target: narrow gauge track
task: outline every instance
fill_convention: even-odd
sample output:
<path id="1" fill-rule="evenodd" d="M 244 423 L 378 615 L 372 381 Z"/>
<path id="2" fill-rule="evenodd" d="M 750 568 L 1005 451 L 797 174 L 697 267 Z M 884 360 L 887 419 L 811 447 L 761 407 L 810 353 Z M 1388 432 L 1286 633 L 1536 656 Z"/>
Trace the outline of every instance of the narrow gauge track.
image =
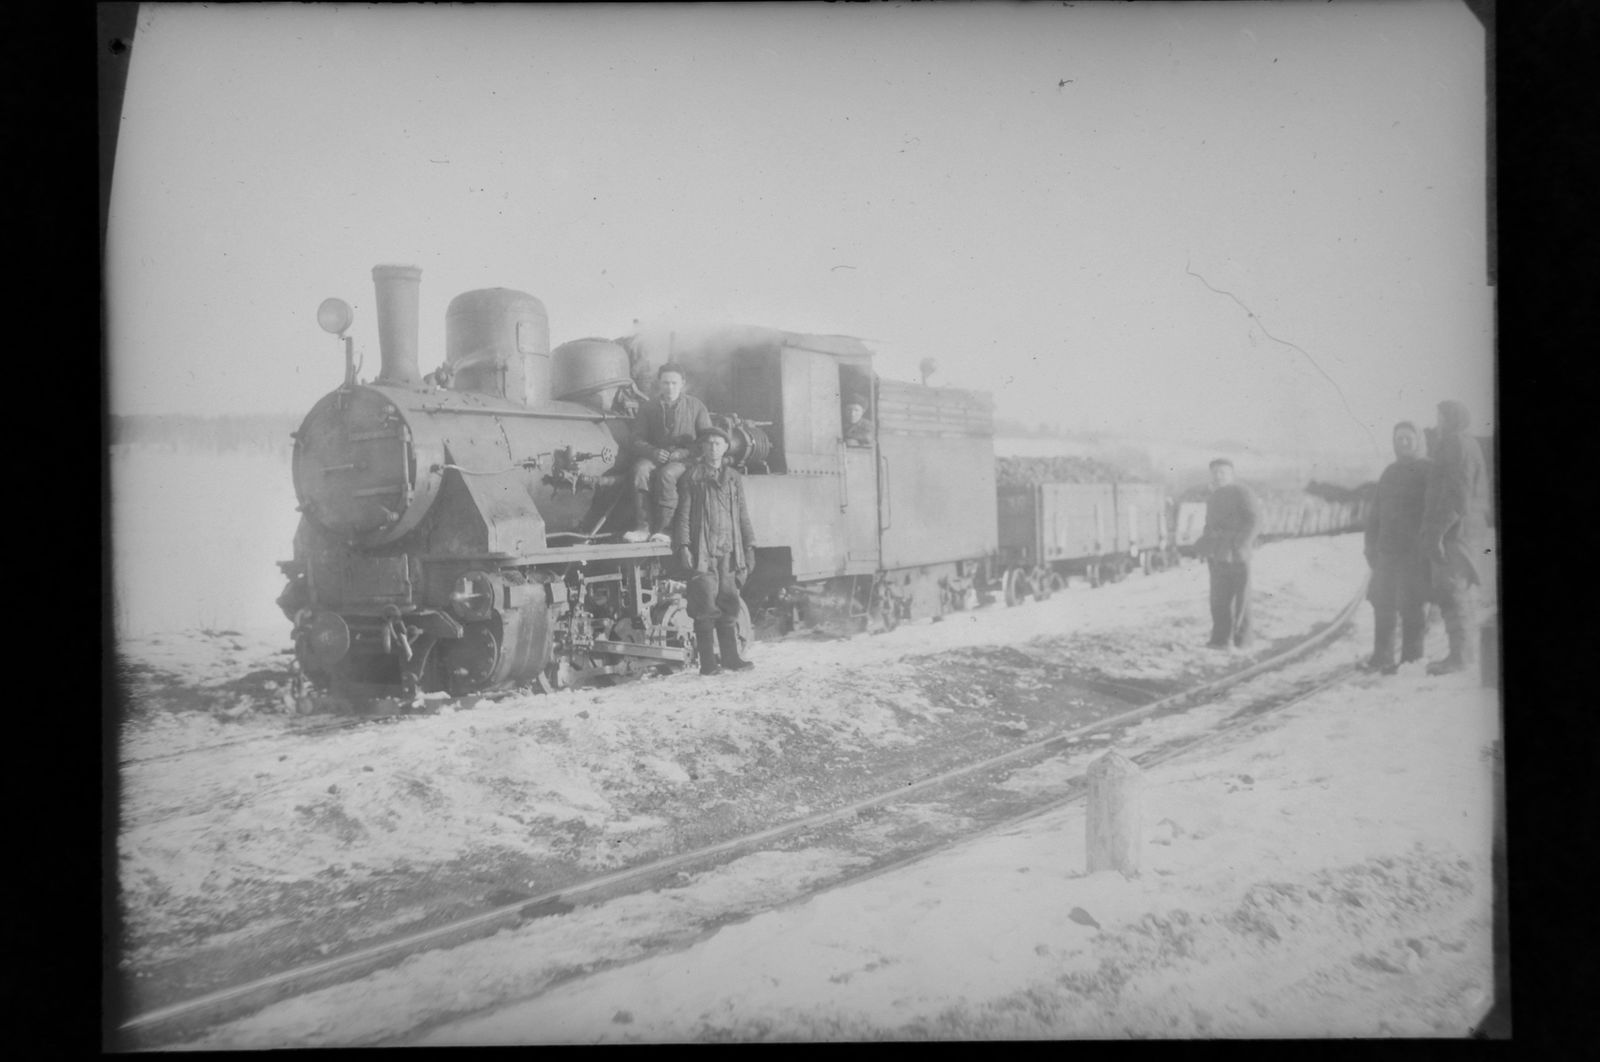
<path id="1" fill-rule="evenodd" d="M 1123 731 L 1150 718 L 1181 713 L 1216 698 L 1237 685 L 1284 666 L 1330 643 L 1349 623 L 1365 599 L 1366 581 L 1332 620 L 1288 648 L 1227 675 L 1140 706 L 840 807 L 635 867 L 595 877 L 397 938 L 139 1014 L 118 1028 L 128 1048 L 172 1046 L 279 1001 L 363 977 L 422 952 L 451 947 L 541 919 L 626 896 L 681 886 L 690 876 L 764 849 L 826 846 L 861 852 L 867 864 L 822 883 L 810 883 L 796 896 L 744 910 L 729 910 L 678 941 L 651 940 L 654 949 L 680 944 L 770 908 L 923 858 L 936 850 L 1041 815 L 1082 797 L 1084 783 L 1081 771 L 1055 779 L 1046 788 L 1006 786 L 1018 772 L 1038 767 L 1094 735 Z M 1196 736 L 1166 741 L 1131 757 L 1143 767 L 1164 761 L 1311 696 L 1348 678 L 1355 668 L 1347 663 L 1286 693 L 1279 691 L 1234 713 L 1220 725 Z M 606 963 L 596 962 L 580 967 L 551 969 L 521 996 L 528 999 L 558 984 L 599 971 Z M 940 799 L 960 809 L 959 814 L 930 817 L 923 810 Z M 497 1001 L 430 1021 L 437 1025 L 504 1002 Z"/>
<path id="2" fill-rule="evenodd" d="M 474 694 L 460 698 L 440 699 L 424 710 L 383 712 L 339 717 L 302 723 L 293 723 L 281 730 L 188 747 L 150 755 L 118 760 L 119 769 L 238 747 L 345 730 L 368 725 L 394 724 L 410 719 L 424 718 L 436 714 L 444 707 L 460 710 L 470 709 L 478 704 L 530 693 L 534 687 L 524 686 L 487 694 Z"/>

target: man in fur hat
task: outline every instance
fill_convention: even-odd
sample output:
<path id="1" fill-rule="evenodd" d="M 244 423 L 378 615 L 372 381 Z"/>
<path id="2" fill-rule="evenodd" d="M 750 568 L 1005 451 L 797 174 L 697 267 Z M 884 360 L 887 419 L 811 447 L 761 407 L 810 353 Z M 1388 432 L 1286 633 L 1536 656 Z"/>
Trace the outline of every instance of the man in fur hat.
<path id="1" fill-rule="evenodd" d="M 1367 596 L 1374 608 L 1374 653 L 1365 668 L 1392 675 L 1400 665 L 1422 658 L 1426 626 L 1430 566 L 1419 541 L 1430 461 L 1420 456 L 1423 436 L 1412 422 L 1400 422 L 1393 430 L 1392 441 L 1396 460 L 1385 469 L 1378 481 L 1365 531 L 1365 555 L 1372 573 Z M 1398 664 L 1395 658 L 1395 639 L 1397 624 L 1401 634 L 1401 650 Z"/>
<path id="2" fill-rule="evenodd" d="M 1481 584 L 1489 500 L 1486 469 L 1478 441 L 1469 434 L 1470 414 L 1463 402 L 1449 400 L 1438 403 L 1438 442 L 1426 482 L 1424 507 L 1418 546 L 1431 565 L 1433 589 L 1450 643 L 1447 657 L 1428 666 L 1429 674 L 1444 674 L 1463 670 L 1476 661 L 1478 633 L 1476 591 Z"/>
<path id="3" fill-rule="evenodd" d="M 699 432 L 700 457 L 679 481 L 679 501 L 672 529 L 672 541 L 679 567 L 689 573 L 687 593 L 689 617 L 694 621 L 701 674 L 715 674 L 723 670 L 748 670 L 753 664 L 739 657 L 736 626 L 740 609 L 740 587 L 754 567 L 756 545 L 741 473 L 723 462 L 731 441 L 723 429 L 712 427 Z"/>
<path id="4" fill-rule="evenodd" d="M 873 445 L 874 425 L 870 418 L 865 417 L 866 400 L 858 396 L 851 396 L 846 399 L 845 410 L 845 422 L 843 430 L 843 437 L 846 445 L 850 447 L 867 448 Z"/>

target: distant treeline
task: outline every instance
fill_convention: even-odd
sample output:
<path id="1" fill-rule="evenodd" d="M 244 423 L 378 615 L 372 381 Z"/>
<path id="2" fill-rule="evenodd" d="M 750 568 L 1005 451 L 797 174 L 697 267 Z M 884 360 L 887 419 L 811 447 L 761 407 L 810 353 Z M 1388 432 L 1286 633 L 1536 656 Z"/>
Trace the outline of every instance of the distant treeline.
<path id="1" fill-rule="evenodd" d="M 183 451 L 217 452 L 248 451 L 289 454 L 292 448 L 290 433 L 299 427 L 300 417 L 289 414 L 259 414 L 208 416 L 177 414 L 147 415 L 111 415 L 109 427 L 111 445 L 141 444 Z"/>

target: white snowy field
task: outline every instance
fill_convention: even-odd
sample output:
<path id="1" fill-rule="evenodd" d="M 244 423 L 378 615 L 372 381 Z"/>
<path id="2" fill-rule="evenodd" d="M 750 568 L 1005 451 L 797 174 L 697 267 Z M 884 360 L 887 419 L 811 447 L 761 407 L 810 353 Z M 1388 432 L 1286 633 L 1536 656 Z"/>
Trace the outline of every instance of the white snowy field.
<path id="1" fill-rule="evenodd" d="M 1463 1035 L 1491 1003 L 1490 844 L 1499 701 L 1470 674 L 1430 678 L 1416 665 L 1391 678 L 1363 676 L 1146 774 L 1142 875 L 1084 875 L 1082 810 L 1069 809 L 725 928 L 685 949 L 636 961 L 638 927 L 681 925 L 685 910 L 725 895 L 774 894 L 832 871 L 838 852 L 761 853 L 704 875 L 673 896 L 646 895 L 573 911 L 280 1004 L 216 1030 L 195 1047 L 265 1047 L 387 1043 L 467 1044 L 643 1041 Z M 1169 573 L 845 642 L 759 644 L 756 672 L 709 681 L 690 674 L 608 690 L 518 699 L 463 712 L 309 739 L 125 769 L 121 872 L 131 920 L 159 932 L 176 908 L 233 902 L 266 884 L 334 873 L 353 881 L 388 867 L 467 857 L 501 845 L 537 845 L 551 823 L 581 823 L 621 846 L 664 825 L 649 812 L 669 795 L 774 769 L 803 734 L 845 755 L 913 744 L 928 720 L 983 707 L 933 703 L 908 679 L 923 654 L 1066 638 L 1084 664 L 1112 677 L 1173 678 L 1219 660 L 1206 648 L 1205 570 L 1194 565 Z M 1255 598 L 1264 639 L 1305 632 L 1348 600 L 1363 572 L 1359 535 L 1279 543 L 1260 551 Z M 147 720 L 125 732 L 126 757 L 282 726 L 264 712 L 224 725 L 202 712 Z M 1129 747 L 1196 730 L 1241 702 L 1151 723 L 1124 737 Z M 553 959 L 625 964 L 532 998 Z M 1354 660 L 1370 649 L 1370 609 L 1330 653 Z M 1443 655 L 1443 631 L 1434 630 L 1429 657 Z"/>
<path id="2" fill-rule="evenodd" d="M 1386 681 L 1367 677 L 1303 703 L 1246 738 L 1186 755 L 1147 772 L 1142 805 L 1145 840 L 1141 875 L 1084 874 L 1084 812 L 1076 807 L 723 929 L 693 946 L 561 986 L 538 998 L 434 1029 L 414 1042 L 426 1045 L 794 1040 L 1465 1036 L 1493 1004 L 1490 853 L 1498 713 L 1495 691 L 1477 688 L 1472 677 L 1428 678 L 1415 671 Z M 460 965 L 461 983 L 470 983 L 475 967 Z"/>
<path id="3" fill-rule="evenodd" d="M 1074 808 L 722 930 L 692 947 L 562 986 L 530 1002 L 435 1029 L 419 1041 L 428 1045 L 713 1040 L 1463 1036 L 1492 1005 L 1490 848 L 1497 703 L 1469 678 L 1429 679 L 1414 673 L 1385 682 L 1370 678 L 1310 700 L 1250 738 L 1161 765 L 1145 777 L 1143 873 L 1131 881 L 1114 872 L 1085 875 L 1083 810 Z"/>
<path id="4" fill-rule="evenodd" d="M 116 634 L 120 638 L 204 628 L 258 632 L 283 631 L 285 638 L 289 625 L 274 603 L 285 582 L 275 562 L 290 559 L 298 517 L 288 458 L 260 451 L 210 452 L 136 444 L 113 446 L 110 466 L 113 603 Z"/>

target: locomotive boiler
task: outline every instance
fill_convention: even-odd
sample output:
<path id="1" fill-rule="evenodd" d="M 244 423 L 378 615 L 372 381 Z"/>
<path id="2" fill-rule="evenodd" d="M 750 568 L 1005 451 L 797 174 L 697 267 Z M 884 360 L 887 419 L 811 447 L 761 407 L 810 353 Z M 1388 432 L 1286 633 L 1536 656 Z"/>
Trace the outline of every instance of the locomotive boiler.
<path id="1" fill-rule="evenodd" d="M 417 330 L 420 270 L 404 266 L 374 267 L 381 371 L 370 384 L 355 380 L 348 304 L 330 298 L 318 311 L 320 325 L 345 339 L 345 380 L 313 407 L 294 436 L 293 479 L 301 515 L 291 560 L 280 564 L 289 582 L 278 603 L 293 622 L 302 710 L 324 702 L 419 704 L 429 692 L 455 696 L 537 682 L 548 689 L 684 663 L 692 649 L 692 628 L 682 618 L 682 584 L 667 578 L 665 544 L 609 542 L 603 527 L 621 495 L 619 473 L 638 399 L 624 348 L 604 340 L 581 340 L 550 350 L 546 309 L 534 296 L 502 288 L 465 292 L 448 305 L 444 364 L 424 377 L 419 371 Z"/>

